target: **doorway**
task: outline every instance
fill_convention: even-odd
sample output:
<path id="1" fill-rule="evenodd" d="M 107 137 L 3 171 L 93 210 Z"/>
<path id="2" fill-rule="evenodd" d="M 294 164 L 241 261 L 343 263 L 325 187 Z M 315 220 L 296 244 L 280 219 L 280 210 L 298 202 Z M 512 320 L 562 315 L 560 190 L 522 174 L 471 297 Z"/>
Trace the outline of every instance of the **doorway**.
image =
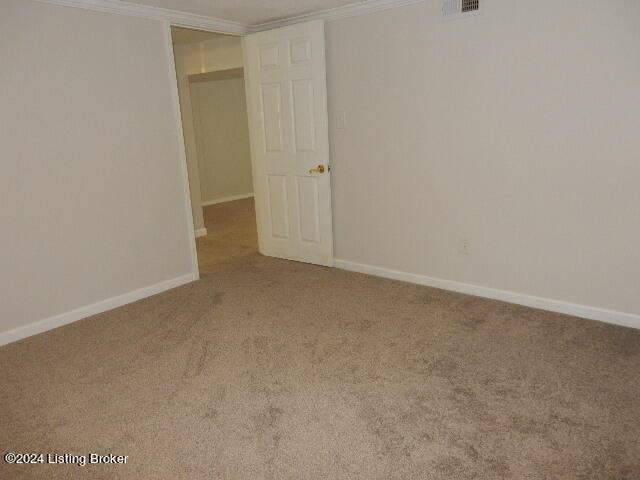
<path id="1" fill-rule="evenodd" d="M 241 39 L 239 37 L 176 27 L 171 28 L 183 130 L 199 268 L 201 273 L 213 272 L 223 264 L 243 256 L 258 254 L 258 248 L 248 124 Z"/>
<path id="2" fill-rule="evenodd" d="M 250 171 L 255 197 L 254 204 L 257 244 L 244 245 L 246 251 L 257 252 L 267 256 L 327 266 L 334 266 L 329 149 L 324 24 L 322 19 L 248 34 L 244 38 L 171 26 L 191 196 L 195 235 L 206 240 L 199 240 L 198 258 L 208 257 L 202 250 L 219 227 L 205 225 L 205 219 L 220 218 L 213 211 L 205 216 L 204 208 L 251 198 L 249 192 L 230 188 L 235 182 L 229 172 L 239 176 Z M 238 82 L 234 101 L 232 93 L 223 94 L 210 82 L 234 82 Z M 243 169 L 235 155 L 223 153 L 230 150 L 248 152 L 244 160 L 252 165 Z M 222 167 L 217 163 L 228 156 L 233 166 Z M 211 111 L 203 112 L 212 98 L 218 103 Z M 237 109 L 234 114 L 224 115 L 226 105 Z M 234 128 L 230 125 L 235 114 L 240 122 Z M 234 150 L 229 143 L 238 141 L 243 145 Z M 208 269 L 199 261 L 201 271 Z"/>

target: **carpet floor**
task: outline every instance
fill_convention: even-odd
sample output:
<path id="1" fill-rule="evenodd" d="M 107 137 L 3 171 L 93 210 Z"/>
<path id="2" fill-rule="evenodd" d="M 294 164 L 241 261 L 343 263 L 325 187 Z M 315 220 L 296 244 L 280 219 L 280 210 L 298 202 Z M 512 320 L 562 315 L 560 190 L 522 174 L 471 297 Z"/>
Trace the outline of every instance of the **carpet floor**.
<path id="1" fill-rule="evenodd" d="M 189 479 L 403 479 L 464 480 L 469 479 L 638 480 L 640 476 L 640 331 L 355 273 L 263 257 L 257 254 L 251 200 L 206 208 L 209 236 L 197 241 L 203 274 L 201 281 L 0 348 L 0 442 L 3 452 L 101 453 L 129 455 L 125 465 L 8 465 L 0 460 L 0 478 Z"/>

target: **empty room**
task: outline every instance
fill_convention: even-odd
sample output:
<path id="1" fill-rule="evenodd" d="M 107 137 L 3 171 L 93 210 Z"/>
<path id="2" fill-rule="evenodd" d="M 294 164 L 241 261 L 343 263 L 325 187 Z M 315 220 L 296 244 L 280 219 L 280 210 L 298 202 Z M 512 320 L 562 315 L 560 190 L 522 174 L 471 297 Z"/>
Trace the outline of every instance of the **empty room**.
<path id="1" fill-rule="evenodd" d="M 640 478 L 640 4 L 637 0 L 297 0 L 0 0 L 0 479 L 224 479 L 635 480 Z"/>

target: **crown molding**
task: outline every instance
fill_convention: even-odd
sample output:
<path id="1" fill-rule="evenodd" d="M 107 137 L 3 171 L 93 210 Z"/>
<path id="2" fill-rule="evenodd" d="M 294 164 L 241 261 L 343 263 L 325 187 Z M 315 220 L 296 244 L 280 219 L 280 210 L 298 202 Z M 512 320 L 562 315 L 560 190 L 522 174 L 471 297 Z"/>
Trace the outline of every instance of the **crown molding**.
<path id="1" fill-rule="evenodd" d="M 39 2 L 100 12 L 145 18 L 166 21 L 173 25 L 207 31 L 237 35 L 243 35 L 253 30 L 251 26 L 242 23 L 206 16 L 187 13 L 179 11 L 144 5 L 136 4 L 118 0 L 35 0 Z"/>
<path id="2" fill-rule="evenodd" d="M 365 0 L 360 2 L 310 13 L 253 25 L 249 27 L 251 32 L 257 32 L 308 21 L 321 19 L 326 21 L 330 21 L 367 14 L 374 13 L 395 8 L 412 5 L 425 2 L 425 0 Z"/>
<path id="3" fill-rule="evenodd" d="M 100 12 L 160 20 L 168 22 L 172 25 L 225 34 L 239 35 L 266 30 L 308 21 L 321 19 L 329 21 L 377 12 L 424 2 L 426 0 L 366 0 L 343 6 L 253 25 L 206 16 L 152 6 L 131 3 L 119 0 L 35 0 L 39 2 L 56 5 L 83 9 Z"/>

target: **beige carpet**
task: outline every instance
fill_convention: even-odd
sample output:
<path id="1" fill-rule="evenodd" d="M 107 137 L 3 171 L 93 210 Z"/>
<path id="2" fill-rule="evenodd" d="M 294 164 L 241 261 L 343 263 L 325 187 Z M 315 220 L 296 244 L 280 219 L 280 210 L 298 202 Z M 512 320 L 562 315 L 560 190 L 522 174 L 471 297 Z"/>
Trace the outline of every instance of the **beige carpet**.
<path id="1" fill-rule="evenodd" d="M 128 464 L 116 466 L 31 465 L 10 467 L 0 462 L 0 478 L 195 479 L 451 479 L 638 480 L 640 476 L 640 332 L 512 305 L 336 270 L 258 256 L 250 220 L 251 200 L 207 209 L 206 216 L 211 235 L 198 243 L 204 272 L 201 281 L 0 349 L 0 444 L 5 452 L 109 453 L 129 455 Z M 229 221 L 242 215 L 240 231 L 234 231 Z"/>
<path id="2" fill-rule="evenodd" d="M 205 224 L 208 231 L 208 236 L 197 239 L 198 258 L 201 275 L 215 271 L 220 264 L 240 262 L 244 257 L 256 256 L 258 247 L 254 203 L 252 198 L 209 206 L 203 209 Z"/>

